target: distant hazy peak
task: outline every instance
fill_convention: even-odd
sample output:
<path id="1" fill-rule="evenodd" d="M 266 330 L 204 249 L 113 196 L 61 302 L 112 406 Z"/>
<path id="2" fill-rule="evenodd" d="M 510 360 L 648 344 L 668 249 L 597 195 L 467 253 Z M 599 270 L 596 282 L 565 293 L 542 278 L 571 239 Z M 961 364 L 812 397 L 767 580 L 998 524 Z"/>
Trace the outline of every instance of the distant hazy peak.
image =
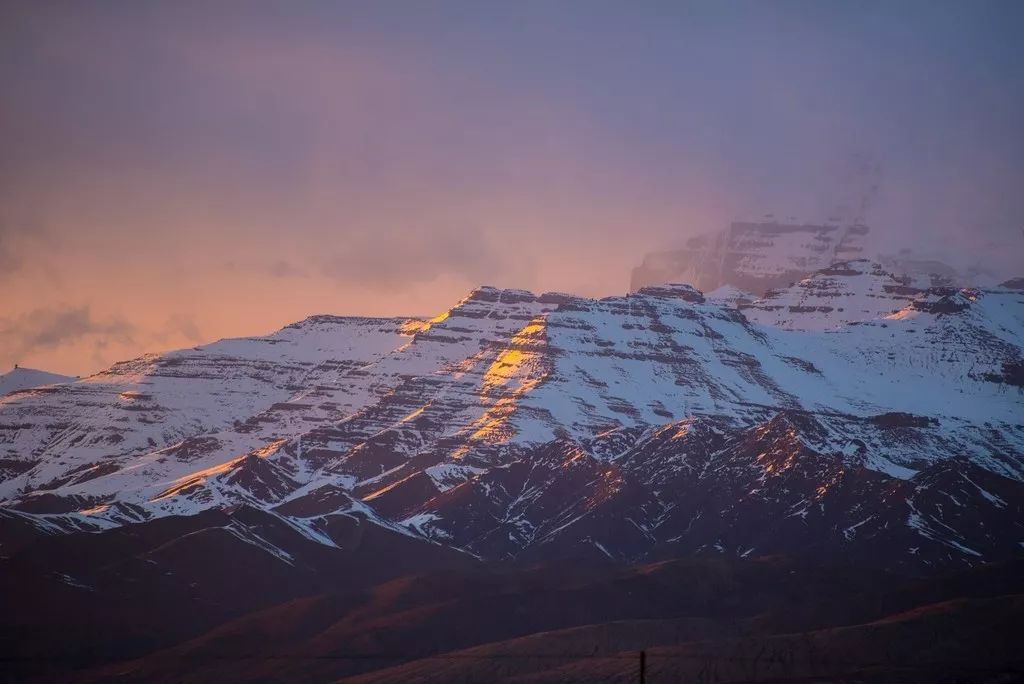
<path id="1" fill-rule="evenodd" d="M 707 293 L 728 284 L 759 295 L 772 288 L 784 286 L 801 278 L 812 271 L 829 266 L 832 262 L 858 258 L 863 252 L 863 241 L 870 229 L 865 225 L 790 223 L 767 220 L 759 222 L 734 222 L 726 229 L 689 238 L 682 248 L 648 254 L 641 265 L 633 270 L 630 288 L 635 291 L 647 286 L 667 282 L 687 282 Z"/>

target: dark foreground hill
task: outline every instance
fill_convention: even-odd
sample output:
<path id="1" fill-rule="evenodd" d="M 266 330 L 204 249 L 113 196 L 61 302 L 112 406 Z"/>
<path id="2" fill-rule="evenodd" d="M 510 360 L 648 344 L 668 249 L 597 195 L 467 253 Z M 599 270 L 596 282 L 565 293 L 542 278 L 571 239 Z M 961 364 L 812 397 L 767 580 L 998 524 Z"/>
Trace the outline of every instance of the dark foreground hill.
<path id="1" fill-rule="evenodd" d="M 646 651 L 648 681 L 855 681 L 934 681 L 1011 681 L 1021 670 L 1024 568 L 1018 561 L 927 577 L 911 577 L 853 566 L 828 566 L 776 557 L 738 559 L 708 556 L 633 565 L 570 558 L 535 564 L 485 563 L 458 552 L 350 519 L 337 521 L 334 547 L 311 541 L 279 518 L 251 508 L 186 517 L 174 516 L 103 532 L 60 535 L 24 546 L 1 562 L 3 660 L 9 681 L 125 682 L 370 681 L 638 681 L 639 651 Z M 263 551 L 251 539 L 272 542 Z"/>

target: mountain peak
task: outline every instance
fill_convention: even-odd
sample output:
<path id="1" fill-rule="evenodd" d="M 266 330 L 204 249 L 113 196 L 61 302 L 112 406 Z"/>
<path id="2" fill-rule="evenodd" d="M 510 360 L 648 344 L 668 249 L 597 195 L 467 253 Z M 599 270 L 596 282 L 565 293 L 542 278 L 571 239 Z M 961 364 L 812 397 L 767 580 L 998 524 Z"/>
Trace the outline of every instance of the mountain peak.
<path id="1" fill-rule="evenodd" d="M 699 290 L 691 285 L 684 283 L 666 283 L 664 284 L 641 287 L 637 292 L 638 295 L 677 299 L 700 304 L 705 302 L 704 294 Z"/>
<path id="2" fill-rule="evenodd" d="M 75 377 L 58 374 L 36 369 L 15 366 L 11 371 L 0 375 L 0 396 L 13 392 L 42 386 L 66 383 L 74 381 Z"/>
<path id="3" fill-rule="evenodd" d="M 532 302 L 537 300 L 537 296 L 532 292 L 524 289 L 504 288 L 499 288 L 494 286 L 482 285 L 470 291 L 462 301 L 476 301 L 509 303 L 526 302 Z"/>

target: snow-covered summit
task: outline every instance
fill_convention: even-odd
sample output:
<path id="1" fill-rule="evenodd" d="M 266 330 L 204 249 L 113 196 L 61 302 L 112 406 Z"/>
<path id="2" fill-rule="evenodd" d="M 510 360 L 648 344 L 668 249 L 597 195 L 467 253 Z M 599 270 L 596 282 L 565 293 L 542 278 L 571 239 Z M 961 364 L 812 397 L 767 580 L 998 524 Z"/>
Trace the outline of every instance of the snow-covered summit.
<path id="1" fill-rule="evenodd" d="M 660 285 L 651 285 L 640 288 L 636 293 L 642 296 L 656 297 L 677 299 L 694 303 L 704 303 L 705 298 L 702 292 L 691 285 L 684 283 L 667 283 Z"/>
<path id="2" fill-rule="evenodd" d="M 71 376 L 67 376 L 40 370 L 21 367 L 16 367 L 8 372 L 0 375 L 0 395 L 35 387 L 72 382 L 77 378 Z"/>

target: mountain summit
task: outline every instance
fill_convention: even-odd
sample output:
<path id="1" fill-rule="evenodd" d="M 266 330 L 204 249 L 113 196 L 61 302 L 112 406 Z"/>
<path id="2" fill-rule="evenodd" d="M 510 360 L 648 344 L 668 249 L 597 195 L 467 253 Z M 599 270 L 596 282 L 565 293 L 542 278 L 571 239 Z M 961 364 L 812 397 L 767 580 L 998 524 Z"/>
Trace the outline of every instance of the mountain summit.
<path id="1" fill-rule="evenodd" d="M 12 370 L 0 375 L 0 395 L 41 386 L 60 384 L 74 381 L 76 378 L 44 371 L 16 366 Z"/>

